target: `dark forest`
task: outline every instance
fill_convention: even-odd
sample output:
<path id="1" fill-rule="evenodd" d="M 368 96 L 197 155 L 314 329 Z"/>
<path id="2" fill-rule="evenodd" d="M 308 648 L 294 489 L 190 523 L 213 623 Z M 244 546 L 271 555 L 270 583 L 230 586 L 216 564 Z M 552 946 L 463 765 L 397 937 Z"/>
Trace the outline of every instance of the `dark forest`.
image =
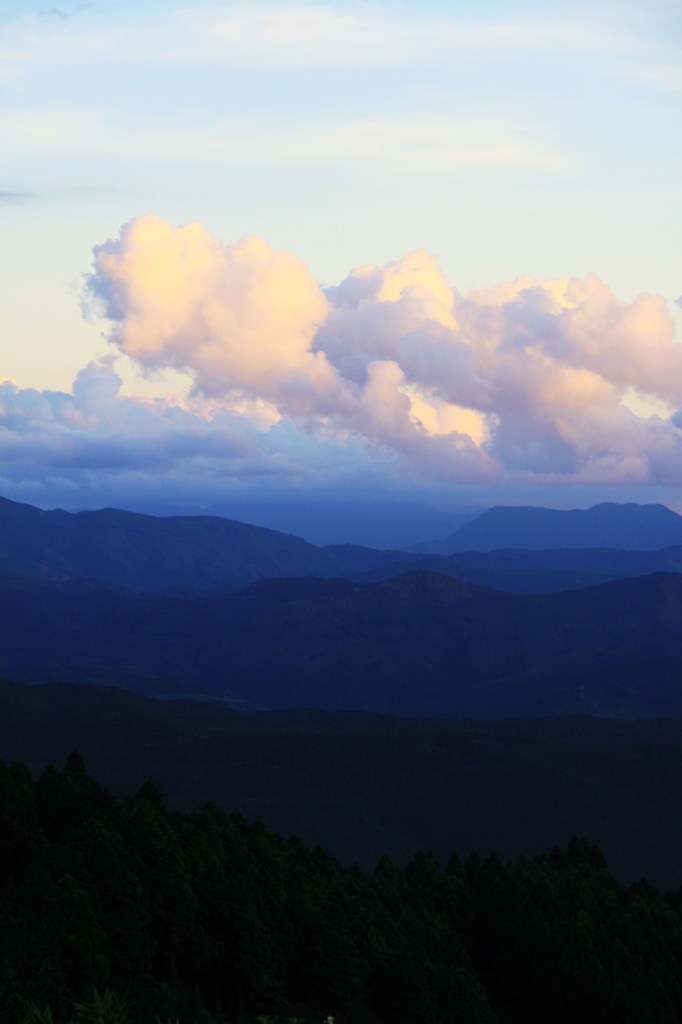
<path id="1" fill-rule="evenodd" d="M 74 751 L 61 772 L 49 766 L 35 782 L 22 764 L 0 765 L 0 984 L 5 994 L 0 1009 L 1 1024 L 33 1019 L 70 1020 L 77 1005 L 93 1019 L 139 1022 L 173 1019 L 200 1024 L 304 1020 L 314 1024 L 332 1015 L 338 1024 L 469 1024 L 590 1020 L 608 1022 L 673 1022 L 682 1017 L 682 893 L 660 891 L 643 881 L 625 888 L 614 880 L 599 849 L 581 838 L 532 859 L 522 857 L 510 862 L 472 854 L 462 863 L 455 852 L 443 866 L 429 852 L 420 853 L 402 870 L 383 857 L 372 871 L 343 866 L 328 853 L 279 836 L 209 803 L 189 814 L 168 811 L 156 786 L 149 780 L 131 797 L 119 802 L 88 776 L 81 756 Z M 93 1015 L 93 1003 L 111 1011 Z"/>

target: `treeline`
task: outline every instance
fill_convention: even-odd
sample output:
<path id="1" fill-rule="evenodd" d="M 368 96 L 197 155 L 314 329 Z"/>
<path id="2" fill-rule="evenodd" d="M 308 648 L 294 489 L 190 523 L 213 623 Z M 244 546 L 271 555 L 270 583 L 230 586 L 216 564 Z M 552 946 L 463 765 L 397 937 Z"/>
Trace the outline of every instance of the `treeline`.
<path id="1" fill-rule="evenodd" d="M 682 1019 L 682 893 L 663 893 L 644 882 L 625 888 L 612 879 L 599 849 L 580 839 L 541 857 L 508 863 L 472 855 L 462 864 L 455 854 L 444 868 L 430 854 L 420 854 L 402 871 L 383 858 L 372 873 L 345 867 L 323 851 L 307 849 L 298 839 L 286 840 L 210 804 L 191 814 L 167 812 L 157 788 L 149 781 L 132 797 L 119 803 L 88 776 L 80 756 L 73 753 L 61 773 L 50 767 L 35 782 L 21 764 L 0 765 L 0 1024 L 20 1024 L 33 1006 L 49 1006 L 55 1023 L 71 1019 L 74 1005 L 93 999 L 93 992 L 114 992 L 128 1008 L 132 1024 L 177 1018 L 184 1024 L 249 1024 L 260 1017 L 317 1023 L 332 1014 L 338 1024 L 545 1024 L 587 1019 L 611 1024 L 674 1022 Z"/>

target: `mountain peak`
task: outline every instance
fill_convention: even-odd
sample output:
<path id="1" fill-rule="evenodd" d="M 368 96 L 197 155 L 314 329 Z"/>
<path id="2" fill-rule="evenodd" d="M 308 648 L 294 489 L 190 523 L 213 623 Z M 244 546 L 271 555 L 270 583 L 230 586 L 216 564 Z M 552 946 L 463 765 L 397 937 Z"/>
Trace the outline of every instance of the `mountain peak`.
<path id="1" fill-rule="evenodd" d="M 494 506 L 449 536 L 442 544 L 443 553 L 451 554 L 460 551 L 488 551 L 505 548 L 535 550 L 563 548 L 605 548 L 647 551 L 682 544 L 682 517 L 662 504 L 613 503 L 604 502 L 587 509 L 560 510 L 534 506 Z"/>

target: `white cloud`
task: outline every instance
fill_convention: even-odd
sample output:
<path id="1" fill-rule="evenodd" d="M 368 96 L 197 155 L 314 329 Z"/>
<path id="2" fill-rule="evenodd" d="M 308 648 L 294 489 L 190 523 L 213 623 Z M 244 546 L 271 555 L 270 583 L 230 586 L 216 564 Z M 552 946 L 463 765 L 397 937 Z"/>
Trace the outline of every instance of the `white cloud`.
<path id="1" fill-rule="evenodd" d="M 627 75 L 652 87 L 663 91 L 676 92 L 682 91 L 682 63 L 655 63 L 648 65 L 642 64 L 626 65 L 624 70 Z"/>
<path id="2" fill-rule="evenodd" d="M 90 76 L 106 68 L 111 74 L 137 74 L 138 69 L 175 69 L 182 75 L 209 68 L 230 74 L 236 70 L 276 72 L 382 69 L 449 68 L 457 64 L 493 66 L 511 61 L 520 64 L 534 59 L 562 61 L 587 60 L 600 63 L 601 70 L 619 77 L 626 74 L 663 90 L 679 89 L 679 66 L 667 20 L 649 16 L 643 9 L 618 7 L 617 17 L 607 8 L 573 5 L 569 17 L 563 7 L 538 13 L 524 4 L 498 18 L 456 3 L 445 12 L 425 6 L 416 8 L 366 4 L 172 3 L 127 8 L 124 16 L 112 5 L 84 5 L 65 18 L 21 13 L 5 15 L 0 61 L 0 80 L 11 86 L 46 72 L 54 81 L 60 70 Z"/>
<path id="3" fill-rule="evenodd" d="M 197 391 L 206 395 L 253 395 L 270 401 L 286 395 L 287 411 L 308 414 L 322 402 L 336 402 L 344 388 L 324 354 L 311 351 L 311 341 L 328 308 L 327 300 L 301 261 L 291 254 L 272 250 L 261 238 L 249 237 L 223 247 L 199 222 L 176 228 L 150 215 L 125 224 L 119 240 L 110 241 L 95 249 L 95 271 L 90 280 L 91 292 L 101 300 L 105 314 L 113 323 L 110 339 L 126 354 L 150 370 L 167 367 L 192 371 Z"/>
<path id="4" fill-rule="evenodd" d="M 425 9 L 388 9 L 377 5 L 283 4 L 194 4 L 190 6 L 170 3 L 157 9 L 141 8 L 123 21 L 104 8 L 83 9 L 78 18 L 62 19 L 27 15 L 11 23 L 6 50 L 18 67 L 55 58 L 92 64 L 104 59 L 121 65 L 139 62 L 185 66 L 245 65 L 287 68 L 405 64 L 449 60 L 461 53 L 469 59 L 540 53 L 598 53 L 620 56 L 643 50 L 642 35 L 590 10 L 590 17 L 532 17 L 523 12 L 497 19 L 455 9 L 446 15 Z"/>
<path id="5" fill-rule="evenodd" d="M 235 411 L 238 403 L 265 403 L 272 415 L 340 440 L 358 436 L 371 448 L 396 456 L 406 471 L 449 482 L 522 476 L 570 481 L 681 479 L 682 433 L 672 419 L 634 414 L 632 396 L 644 396 L 671 411 L 682 404 L 682 353 L 664 300 L 645 294 L 626 304 L 595 276 L 541 281 L 525 278 L 461 297 L 445 280 L 434 257 L 420 250 L 382 268 L 364 266 L 324 293 L 293 254 L 277 252 L 255 237 L 225 246 L 197 223 L 178 228 L 149 215 L 125 225 L 119 238 L 97 248 L 90 286 L 111 322 L 110 341 L 147 370 L 173 366 L 191 373 L 196 394 Z"/>
<path id="6" fill-rule="evenodd" d="M 171 161 L 185 161 L 190 152 L 193 164 L 292 166 L 330 166 L 343 163 L 392 168 L 413 174 L 439 172 L 459 167 L 478 166 L 524 168 L 547 172 L 559 172 L 571 166 L 572 157 L 533 137 L 533 131 L 524 126 L 490 118 L 478 120 L 429 115 L 423 117 L 303 120 L 285 131 L 262 119 L 232 117 L 198 123 L 196 117 L 183 123 L 177 116 L 136 122 L 135 116 L 91 107 L 60 107 L 28 110 L 0 115 L 0 131 L 5 145 L 15 154 L 102 155 L 114 161 L 142 160 L 161 165 Z"/>

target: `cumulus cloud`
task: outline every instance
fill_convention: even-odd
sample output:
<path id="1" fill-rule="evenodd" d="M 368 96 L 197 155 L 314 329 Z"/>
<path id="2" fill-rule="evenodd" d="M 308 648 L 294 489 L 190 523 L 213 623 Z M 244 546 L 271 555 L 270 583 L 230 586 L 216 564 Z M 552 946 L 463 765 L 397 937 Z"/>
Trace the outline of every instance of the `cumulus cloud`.
<path id="1" fill-rule="evenodd" d="M 488 487 L 498 502 L 508 487 L 572 485 L 679 486 L 682 482 L 682 353 L 663 299 L 647 294 L 625 303 L 597 278 L 538 281 L 526 278 L 461 295 L 446 281 L 434 256 L 420 250 L 381 267 L 363 265 L 335 286 L 321 289 L 300 259 L 252 237 L 223 245 L 199 223 L 176 227 L 149 215 L 126 224 L 118 237 L 96 247 L 86 296 L 105 318 L 112 354 L 78 373 L 70 392 L 26 390 L 0 377 L 0 492 L 20 500 L 82 505 L 140 503 L 141 498 L 205 504 L 250 489 L 343 487 L 351 480 L 372 480 L 378 489 L 400 482 L 415 488 Z M 192 384 L 184 397 L 128 398 L 116 367 L 119 353 L 125 353 L 152 379 L 167 366 L 184 370 Z"/>
<path id="2" fill-rule="evenodd" d="M 682 437 L 674 410 L 682 404 L 682 348 L 675 339 L 673 320 L 661 296 L 643 294 L 626 304 L 595 276 L 538 281 L 525 277 L 462 296 L 446 281 L 433 254 L 418 250 L 381 268 L 370 264 L 354 270 L 339 284 L 322 290 L 297 256 L 273 250 L 262 239 L 248 237 L 225 246 L 198 223 L 175 227 L 151 215 L 125 224 L 118 238 L 96 247 L 88 289 L 110 324 L 109 341 L 147 371 L 174 367 L 191 373 L 194 398 L 242 414 L 259 403 L 270 411 L 271 422 L 287 419 L 306 432 L 343 441 L 358 437 L 377 458 L 380 452 L 410 471 L 445 482 L 531 478 L 573 481 L 678 479 Z M 669 410 L 668 417 L 637 415 L 627 404 L 632 395 Z"/>
<path id="3" fill-rule="evenodd" d="M 212 237 L 200 222 L 177 228 L 151 215 L 125 224 L 119 239 L 102 244 L 95 251 L 95 271 L 90 280 L 90 291 L 102 301 L 104 314 L 113 324 L 111 339 L 122 351 L 148 369 L 172 367 L 193 372 L 197 391 L 207 395 L 252 394 L 268 399 L 286 394 L 290 411 L 309 413 L 323 397 L 331 402 L 342 385 L 323 353 L 311 352 L 311 342 L 328 309 L 327 300 L 303 264 L 292 254 L 274 251 L 260 238 L 248 237 L 226 247 Z"/>

